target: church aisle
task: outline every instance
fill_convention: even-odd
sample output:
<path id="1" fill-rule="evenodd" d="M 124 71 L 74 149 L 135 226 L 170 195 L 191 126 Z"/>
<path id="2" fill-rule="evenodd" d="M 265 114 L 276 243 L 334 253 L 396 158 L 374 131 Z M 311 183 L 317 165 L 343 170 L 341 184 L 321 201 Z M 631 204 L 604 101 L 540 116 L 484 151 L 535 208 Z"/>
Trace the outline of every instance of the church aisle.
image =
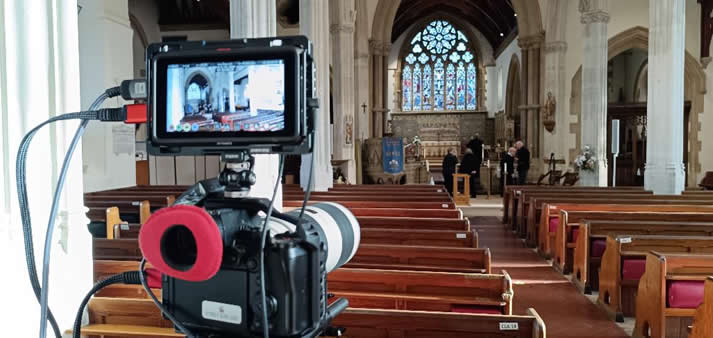
<path id="1" fill-rule="evenodd" d="M 480 247 L 490 247 L 492 258 L 492 269 L 494 273 L 505 269 L 513 279 L 514 295 L 513 314 L 524 314 L 526 309 L 532 307 L 538 312 L 545 322 L 548 338 L 581 337 L 599 338 L 608 337 L 629 337 L 624 331 L 606 317 L 603 312 L 583 295 L 564 277 L 553 270 L 551 266 L 531 249 L 527 247 L 502 225 L 498 217 L 470 217 L 471 223 L 478 232 Z"/>

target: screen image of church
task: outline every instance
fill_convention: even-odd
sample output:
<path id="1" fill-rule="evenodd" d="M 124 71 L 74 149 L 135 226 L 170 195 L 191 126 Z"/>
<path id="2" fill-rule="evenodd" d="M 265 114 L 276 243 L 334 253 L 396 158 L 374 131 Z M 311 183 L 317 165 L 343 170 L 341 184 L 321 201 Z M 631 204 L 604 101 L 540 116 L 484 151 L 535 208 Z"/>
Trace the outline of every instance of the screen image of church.
<path id="1" fill-rule="evenodd" d="M 279 63 L 261 64 L 214 63 L 212 64 L 182 65 L 170 65 L 168 70 L 167 101 L 167 131 L 276 131 L 284 128 L 284 64 Z"/>

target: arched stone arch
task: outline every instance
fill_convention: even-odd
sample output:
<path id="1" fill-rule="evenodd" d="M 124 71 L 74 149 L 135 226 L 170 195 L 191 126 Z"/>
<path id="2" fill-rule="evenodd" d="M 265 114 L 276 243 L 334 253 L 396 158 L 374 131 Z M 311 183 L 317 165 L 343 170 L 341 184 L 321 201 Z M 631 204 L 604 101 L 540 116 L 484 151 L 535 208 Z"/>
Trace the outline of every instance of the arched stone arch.
<path id="1" fill-rule="evenodd" d="M 520 73 L 520 62 L 517 55 L 513 54 L 510 61 L 508 73 L 508 77 L 506 86 L 505 103 L 505 111 L 506 121 L 512 121 L 506 128 L 505 137 L 510 141 L 521 138 L 520 132 L 521 116 L 520 106 L 522 105 L 522 81 Z M 512 125 L 512 129 L 510 129 L 509 125 Z"/>
<path id="2" fill-rule="evenodd" d="M 684 100 L 691 101 L 691 109 L 689 117 L 689 126 L 683 126 L 689 128 L 688 140 L 689 144 L 686 186 L 695 186 L 701 171 L 700 154 L 702 146 L 699 135 L 700 131 L 700 116 L 704 111 L 704 96 L 706 92 L 706 76 L 702 66 L 695 57 L 686 50 L 684 68 Z M 630 49 L 636 48 L 648 51 L 649 43 L 649 31 L 646 27 L 637 26 L 621 32 L 609 39 L 608 44 L 608 60 Z M 577 144 L 576 148 L 570 149 L 570 158 L 577 153 L 580 146 L 581 128 L 581 106 L 573 106 L 581 103 L 581 75 L 582 69 L 580 65 L 572 80 L 572 91 L 570 113 L 577 116 L 577 123 L 572 124 L 570 130 L 574 131 Z M 575 88 L 576 84 L 580 87 Z"/>
<path id="3" fill-rule="evenodd" d="M 384 126 L 388 96 L 386 95 L 387 79 L 387 60 L 390 49 L 393 25 L 401 0 L 378 0 L 373 21 L 370 42 L 371 67 L 370 94 L 370 105 L 369 109 L 373 114 L 372 135 L 381 136 Z M 521 39 L 526 38 L 528 45 L 533 40 L 542 42 L 544 35 L 542 20 L 539 2 L 534 0 L 512 0 L 513 6 L 517 15 L 518 31 Z M 532 79 L 533 84 L 540 82 L 538 74 L 537 79 Z M 541 58 L 537 57 L 539 63 Z"/>

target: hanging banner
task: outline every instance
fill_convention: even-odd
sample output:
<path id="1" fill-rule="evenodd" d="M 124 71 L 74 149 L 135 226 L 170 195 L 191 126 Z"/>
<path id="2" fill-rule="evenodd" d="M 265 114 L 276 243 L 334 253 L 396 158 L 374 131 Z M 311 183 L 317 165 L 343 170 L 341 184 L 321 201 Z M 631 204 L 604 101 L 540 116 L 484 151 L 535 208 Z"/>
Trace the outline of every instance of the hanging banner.
<path id="1" fill-rule="evenodd" d="M 383 169 L 385 173 L 396 174 L 403 172 L 403 140 L 399 137 L 384 137 L 382 140 L 382 157 Z"/>

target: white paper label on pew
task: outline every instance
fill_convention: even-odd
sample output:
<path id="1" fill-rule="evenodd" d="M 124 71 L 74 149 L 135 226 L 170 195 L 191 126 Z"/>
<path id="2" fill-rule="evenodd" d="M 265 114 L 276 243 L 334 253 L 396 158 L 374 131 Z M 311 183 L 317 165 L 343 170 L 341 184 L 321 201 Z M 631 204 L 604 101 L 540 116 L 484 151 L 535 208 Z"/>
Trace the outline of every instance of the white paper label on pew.
<path id="1" fill-rule="evenodd" d="M 457 239 L 465 239 L 467 237 L 465 233 L 457 233 L 456 236 Z"/>
<path id="2" fill-rule="evenodd" d="M 516 322 L 500 322 L 499 325 L 501 331 L 512 330 L 519 330 L 519 324 Z"/>
<path id="3" fill-rule="evenodd" d="M 632 241 L 631 237 L 621 237 L 623 238 L 619 238 L 619 242 L 622 244 L 631 243 Z"/>
<path id="4" fill-rule="evenodd" d="M 133 206 L 139 206 L 140 204 L 140 202 L 138 201 L 132 201 L 131 204 Z"/>
<path id="5" fill-rule="evenodd" d="M 129 229 L 129 224 L 127 223 L 121 223 L 120 225 L 120 229 L 123 230 L 128 231 Z"/>
<path id="6" fill-rule="evenodd" d="M 442 208 L 448 208 L 448 204 L 442 204 Z"/>
<path id="7" fill-rule="evenodd" d="M 202 303 L 202 314 L 203 318 L 218 321 L 230 323 L 235 324 L 241 324 L 242 320 L 242 310 L 240 306 L 236 305 L 216 302 L 204 300 Z"/>

